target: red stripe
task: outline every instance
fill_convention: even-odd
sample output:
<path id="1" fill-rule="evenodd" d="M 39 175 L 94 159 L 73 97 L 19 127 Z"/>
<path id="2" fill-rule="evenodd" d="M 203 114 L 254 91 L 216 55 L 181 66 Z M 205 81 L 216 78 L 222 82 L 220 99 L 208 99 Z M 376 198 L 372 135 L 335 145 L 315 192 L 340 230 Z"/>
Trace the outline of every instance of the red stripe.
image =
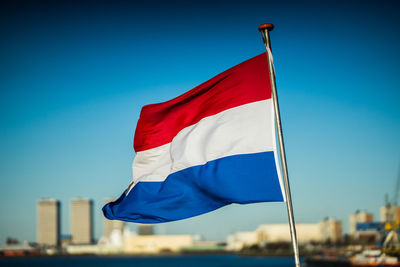
<path id="1" fill-rule="evenodd" d="M 183 129 L 200 121 L 202 118 L 213 115 L 234 107 L 254 102 L 271 98 L 271 89 L 268 71 L 267 58 L 265 52 L 223 72 L 204 83 L 196 87 L 180 96 L 166 102 L 156 104 L 146 105 L 142 109 L 135 133 L 134 144 L 135 151 L 137 152 L 157 147 L 171 142 L 174 137 Z"/>

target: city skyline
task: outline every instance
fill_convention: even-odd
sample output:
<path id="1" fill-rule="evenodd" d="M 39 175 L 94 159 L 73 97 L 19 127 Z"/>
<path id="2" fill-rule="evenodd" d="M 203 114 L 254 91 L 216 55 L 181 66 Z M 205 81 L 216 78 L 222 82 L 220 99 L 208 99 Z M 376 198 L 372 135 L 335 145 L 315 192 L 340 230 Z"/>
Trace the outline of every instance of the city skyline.
<path id="1" fill-rule="evenodd" d="M 131 181 L 131 166 L 134 155 L 132 138 L 142 105 L 169 100 L 187 91 L 217 74 L 241 62 L 265 51 L 257 26 L 268 21 L 276 25 L 271 37 L 283 127 L 296 223 L 312 223 L 329 216 L 343 221 L 346 232 L 348 228 L 348 215 L 359 209 L 373 213 L 377 218 L 386 193 L 393 197 L 400 158 L 400 89 L 400 52 L 398 48 L 400 29 L 397 11 L 400 4 L 394 1 L 354 2 L 278 2 L 270 3 L 254 1 L 238 2 L 198 3 L 172 2 L 167 4 L 155 1 L 147 3 L 97 1 L 81 3 L 35 1 L 3 1 L 0 10 L 0 31 L 4 39 L 1 44 L 0 87 L 0 124 L 0 176 L 0 244 L 9 236 L 22 240 L 36 240 L 36 204 L 43 196 L 61 201 L 61 234 L 68 233 L 70 228 L 69 216 L 70 200 L 79 197 L 93 198 L 94 237 L 98 239 L 103 233 L 103 216 L 101 210 L 106 197 L 116 198 Z M 288 222 L 284 203 L 261 203 L 248 205 L 231 205 L 201 216 L 157 226 L 157 233 L 189 234 L 200 233 L 207 239 L 220 239 L 233 232 L 253 230 L 260 224 Z"/>
<path id="2" fill-rule="evenodd" d="M 71 208 L 69 213 L 68 220 L 74 224 L 78 224 L 81 229 L 84 224 L 84 229 L 74 230 L 70 227 L 69 231 L 64 233 L 59 232 L 60 226 L 60 201 L 52 198 L 46 198 L 40 199 L 37 203 L 37 231 L 36 240 L 26 240 L 32 242 L 36 242 L 42 245 L 57 245 L 63 236 L 71 236 L 71 244 L 80 245 L 95 244 L 98 240 L 92 237 L 92 233 L 94 224 L 93 217 L 93 202 L 91 198 L 73 198 L 69 201 Z M 397 221 L 400 216 L 400 206 L 394 206 L 392 204 L 388 206 L 381 206 L 379 216 L 376 216 L 366 210 L 357 210 L 348 215 L 349 228 L 348 231 L 343 231 L 342 227 L 343 221 L 329 216 L 322 218 L 315 222 L 313 227 L 318 225 L 322 230 L 325 225 L 327 229 L 331 229 L 332 225 L 324 223 L 333 221 L 341 224 L 340 229 L 341 234 L 354 236 L 356 229 L 356 224 L 360 222 L 363 223 L 382 223 L 387 221 L 388 211 L 395 217 L 390 219 Z M 124 229 L 129 223 L 117 220 L 109 220 L 104 217 L 103 220 L 102 235 L 98 238 L 110 238 L 112 231 L 116 229 L 122 233 Z M 130 223 L 137 229 L 133 230 L 137 235 L 169 234 L 165 232 L 161 233 L 156 228 L 163 224 L 150 224 Z M 106 204 L 115 199 L 111 198 L 105 198 L 103 203 Z M 85 220 L 76 220 L 77 215 Z M 59 233 L 55 236 L 53 232 L 55 229 Z M 216 241 L 224 241 L 228 236 L 225 236 L 224 238 Z M 128 227 L 128 231 L 132 231 L 132 226 Z M 333 239 L 339 241 L 338 236 Z M 193 235 L 198 235 L 198 233 L 190 233 Z M 42 237 L 45 232 L 46 238 Z M 43 224 L 48 226 L 43 228 Z M 41 225 L 40 221 L 44 222 Z M 298 224 L 303 226 L 303 223 Z M 286 224 L 287 228 L 290 225 Z M 235 234 L 240 232 L 230 233 Z M 77 240 L 76 236 L 79 236 Z"/>

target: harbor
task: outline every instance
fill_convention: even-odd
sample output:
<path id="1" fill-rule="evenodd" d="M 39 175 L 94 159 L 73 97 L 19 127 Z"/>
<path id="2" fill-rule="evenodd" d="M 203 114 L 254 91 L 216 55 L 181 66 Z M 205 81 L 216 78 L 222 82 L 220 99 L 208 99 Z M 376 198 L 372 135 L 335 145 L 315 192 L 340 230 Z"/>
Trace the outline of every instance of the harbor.
<path id="1" fill-rule="evenodd" d="M 3 0 L 0 5 L 0 30 L 2 38 L 0 53 L 0 122 L 0 266 L 121 267 L 249 267 L 400 266 L 400 48 L 400 0 L 301 1 L 215 1 L 49 0 Z"/>

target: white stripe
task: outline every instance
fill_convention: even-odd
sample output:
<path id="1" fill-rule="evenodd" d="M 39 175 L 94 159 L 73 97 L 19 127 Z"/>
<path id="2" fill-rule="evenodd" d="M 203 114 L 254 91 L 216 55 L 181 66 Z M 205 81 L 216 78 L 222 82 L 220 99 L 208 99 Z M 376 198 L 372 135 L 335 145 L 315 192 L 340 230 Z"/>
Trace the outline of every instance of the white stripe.
<path id="1" fill-rule="evenodd" d="M 209 161 L 228 156 L 242 154 L 246 154 L 270 151 L 276 151 L 275 132 L 272 100 L 269 99 L 240 106 L 226 110 L 215 115 L 204 118 L 197 123 L 181 130 L 174 138 L 171 143 L 137 153 L 132 166 L 133 172 L 133 179 L 132 188 L 138 181 L 164 181 L 169 174 L 194 166 L 202 165 Z"/>

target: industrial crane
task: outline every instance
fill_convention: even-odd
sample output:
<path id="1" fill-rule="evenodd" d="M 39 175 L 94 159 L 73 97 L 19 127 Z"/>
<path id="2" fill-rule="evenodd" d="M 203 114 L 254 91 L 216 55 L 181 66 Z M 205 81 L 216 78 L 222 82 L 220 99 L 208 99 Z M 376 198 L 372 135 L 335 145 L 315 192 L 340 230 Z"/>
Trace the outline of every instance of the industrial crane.
<path id="1" fill-rule="evenodd" d="M 399 164 L 397 180 L 396 181 L 396 185 L 394 189 L 394 192 L 392 201 L 389 200 L 389 197 L 387 193 L 385 196 L 385 207 L 386 205 L 385 223 L 389 223 L 388 227 L 390 227 L 394 225 L 392 224 L 397 224 L 397 226 L 400 222 L 395 221 L 399 219 L 395 217 L 395 209 L 398 205 L 398 199 L 400 188 L 400 164 Z"/>
<path id="2" fill-rule="evenodd" d="M 391 252 L 396 254 L 400 252 L 400 246 L 398 234 L 399 225 L 400 221 L 399 220 L 399 216 L 396 216 L 396 212 L 398 205 L 398 197 L 400 189 L 400 163 L 399 165 L 398 174 L 396 183 L 395 190 L 392 201 L 390 201 L 388 196 L 386 193 L 385 200 L 386 204 L 385 225 L 385 230 L 388 232 L 383 243 L 383 248 L 384 252 Z"/>

